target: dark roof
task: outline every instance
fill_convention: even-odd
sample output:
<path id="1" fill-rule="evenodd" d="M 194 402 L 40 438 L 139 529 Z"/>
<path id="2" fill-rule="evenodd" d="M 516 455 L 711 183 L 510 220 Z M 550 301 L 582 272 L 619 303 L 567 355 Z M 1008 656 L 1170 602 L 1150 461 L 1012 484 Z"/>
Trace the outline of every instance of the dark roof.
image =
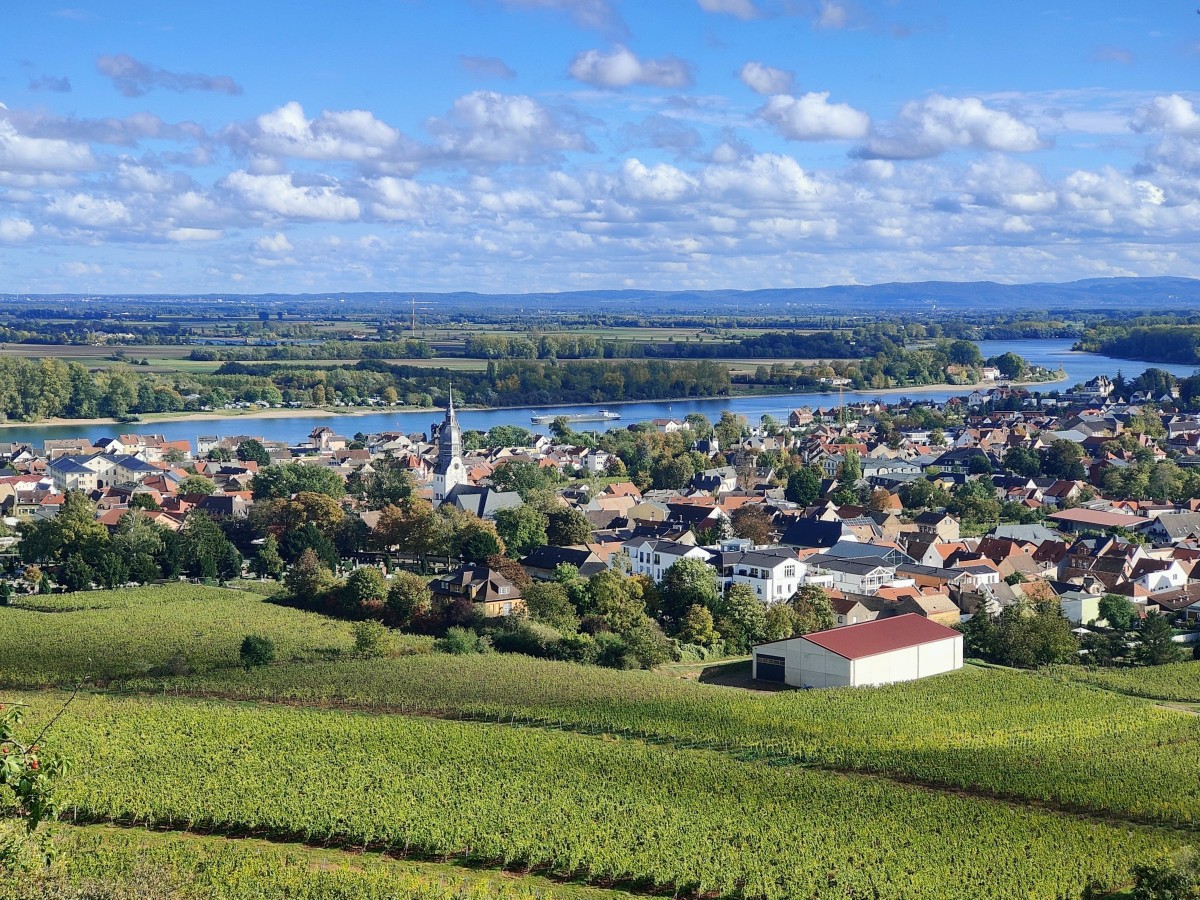
<path id="1" fill-rule="evenodd" d="M 849 530 L 842 521 L 830 522 L 815 519 L 801 519 L 793 522 L 785 529 L 781 537 L 781 543 L 795 547 L 808 548 L 829 548 L 838 543 Z"/>

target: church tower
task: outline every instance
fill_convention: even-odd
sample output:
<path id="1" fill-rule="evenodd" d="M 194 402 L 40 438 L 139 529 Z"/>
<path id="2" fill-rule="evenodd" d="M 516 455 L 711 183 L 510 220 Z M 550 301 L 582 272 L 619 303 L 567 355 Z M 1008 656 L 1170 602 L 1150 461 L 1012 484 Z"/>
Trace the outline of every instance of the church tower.
<path id="1" fill-rule="evenodd" d="M 451 495 L 455 487 L 467 483 L 467 475 L 462 459 L 462 442 L 461 429 L 456 419 L 451 384 L 449 400 L 444 420 L 437 430 L 438 457 L 434 475 L 433 502 L 435 507 L 446 501 Z"/>

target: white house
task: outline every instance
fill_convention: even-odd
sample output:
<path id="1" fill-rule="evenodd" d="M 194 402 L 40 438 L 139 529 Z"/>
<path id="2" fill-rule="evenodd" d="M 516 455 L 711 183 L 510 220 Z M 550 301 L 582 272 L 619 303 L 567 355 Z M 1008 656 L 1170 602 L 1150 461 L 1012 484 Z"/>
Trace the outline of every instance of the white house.
<path id="1" fill-rule="evenodd" d="M 660 581 L 665 573 L 674 563 L 684 559 L 697 559 L 706 563 L 710 562 L 711 552 L 700 547 L 668 540 L 644 538 L 625 542 L 622 546 L 622 552 L 629 558 L 629 575 L 646 575 L 656 582 Z"/>
<path id="2" fill-rule="evenodd" d="M 1066 591 L 1059 597 L 1060 607 L 1065 618 L 1077 627 L 1090 625 L 1100 619 L 1099 605 L 1102 595 L 1078 591 Z"/>
<path id="3" fill-rule="evenodd" d="M 871 686 L 913 680 L 962 668 L 963 661 L 963 637 L 961 633 L 918 615 L 911 613 L 757 645 L 753 651 L 753 678 L 801 687 Z"/>
<path id="4" fill-rule="evenodd" d="M 746 584 L 753 589 L 757 598 L 765 603 L 786 602 L 804 582 L 808 567 L 798 559 L 795 551 L 790 548 L 774 548 L 746 552 L 735 562 L 729 580 L 731 584 L 740 583 Z"/>
<path id="5" fill-rule="evenodd" d="M 832 585 L 846 593 L 873 594 L 882 586 L 895 578 L 896 566 L 882 563 L 878 558 L 848 559 L 833 557 L 824 553 L 819 558 L 815 557 L 810 561 L 832 575 Z"/>

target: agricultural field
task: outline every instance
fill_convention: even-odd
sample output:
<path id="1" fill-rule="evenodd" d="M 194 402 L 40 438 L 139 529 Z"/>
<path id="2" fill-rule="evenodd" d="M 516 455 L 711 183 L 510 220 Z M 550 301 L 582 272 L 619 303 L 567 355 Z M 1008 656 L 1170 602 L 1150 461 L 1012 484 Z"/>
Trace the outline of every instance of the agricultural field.
<path id="1" fill-rule="evenodd" d="M 1188 704 L 1200 704 L 1200 662 L 1189 661 L 1180 663 L 1152 667 L 1109 669 L 1094 669 L 1072 666 L 1055 667 L 1044 673 L 1050 677 L 1081 684 L 1086 684 L 1123 694 L 1150 699 Z"/>
<path id="2" fill-rule="evenodd" d="M 353 660 L 128 683 L 142 690 L 234 699 L 285 699 L 310 704 L 436 715 L 641 738 L 685 748 L 702 747 L 736 755 L 839 770 L 879 773 L 924 783 L 1163 824 L 1200 825 L 1200 795 L 1195 776 L 1195 760 L 1200 754 L 1200 719 L 1145 702 L 1022 673 L 972 667 L 915 683 L 872 689 L 759 694 L 689 682 L 652 673 L 618 672 L 502 654 L 451 657 L 433 654 L 380 660 Z M 1138 791 L 1128 790 L 1131 772 L 1140 773 Z"/>
<path id="3" fill-rule="evenodd" d="M 1181 835 L 1166 830 L 1101 822 L 950 793 L 920 790 L 883 779 L 733 760 L 726 754 L 537 729 L 284 707 L 260 708 L 187 700 L 80 696 L 60 721 L 56 739 L 71 750 L 76 766 L 60 792 L 65 821 L 103 821 L 379 849 L 499 867 L 513 867 L 649 890 L 764 898 L 878 896 L 888 898 L 1058 896 L 1079 893 L 1085 885 L 1120 887 L 1132 865 L 1181 842 Z M 43 693 L 10 698 L 31 704 L 31 719 L 51 716 L 63 695 Z M 1003 833 L 1003 843 L 980 838 Z"/>
<path id="4" fill-rule="evenodd" d="M 17 597 L 10 606 L 0 608 L 0 684 L 33 686 L 71 683 L 83 677 L 99 680 L 129 677 L 157 670 L 201 672 L 238 665 L 241 640 L 248 634 L 263 634 L 275 643 L 280 660 L 310 660 L 345 655 L 354 647 L 351 624 L 269 603 L 259 594 L 184 583 L 108 591 Z M 428 648 L 431 642 L 423 638 L 396 636 L 396 646 Z"/>
<path id="5" fill-rule="evenodd" d="M 46 880 L 32 879 L 23 886 L 14 880 L 0 882 L 0 900 L 45 900 L 51 896 L 68 900 L 97 900 L 97 889 L 107 891 L 99 896 L 147 900 L 261 900 L 268 897 L 287 897 L 291 900 L 327 900 L 333 898 L 372 900 L 630 900 L 631 894 L 528 875 L 483 870 L 442 863 L 396 859 L 386 855 L 283 845 L 255 838 L 226 839 L 181 832 L 164 832 L 105 825 L 55 827 L 54 840 L 61 862 Z"/>

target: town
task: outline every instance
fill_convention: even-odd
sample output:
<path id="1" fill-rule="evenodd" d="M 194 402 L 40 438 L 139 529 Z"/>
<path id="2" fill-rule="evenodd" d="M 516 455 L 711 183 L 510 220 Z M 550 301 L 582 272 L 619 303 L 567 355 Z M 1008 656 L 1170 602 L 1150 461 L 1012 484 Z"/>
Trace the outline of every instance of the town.
<path id="1" fill-rule="evenodd" d="M 1153 369 L 1131 383 L 1100 377 L 1052 400 L 1004 386 L 937 403 L 867 401 L 791 412 L 786 422 L 748 423 L 727 412 L 715 425 L 699 415 L 639 423 L 601 435 L 576 434 L 565 419 L 551 423 L 551 437 L 510 425 L 464 436 L 452 403 L 427 434 L 340 435 L 328 425 L 291 444 L 242 435 L 202 435 L 193 443 L 137 434 L 1 446 L 0 500 L 10 546 L 3 595 L 100 588 L 187 578 L 225 583 L 251 578 L 280 580 L 279 595 L 304 608 L 442 637 L 447 647 L 488 647 L 625 668 L 754 653 L 753 677 L 800 687 L 889 683 L 960 667 L 966 654 L 1011 665 L 1157 663 L 1179 660 L 1200 605 L 1200 416 L 1180 411 L 1173 378 Z M 803 659 L 823 631 L 846 627 L 842 660 L 885 642 L 895 654 L 924 642 L 950 641 L 948 658 L 933 667 L 896 663 L 856 675 Z M 912 633 L 913 616 L 940 627 Z"/>

